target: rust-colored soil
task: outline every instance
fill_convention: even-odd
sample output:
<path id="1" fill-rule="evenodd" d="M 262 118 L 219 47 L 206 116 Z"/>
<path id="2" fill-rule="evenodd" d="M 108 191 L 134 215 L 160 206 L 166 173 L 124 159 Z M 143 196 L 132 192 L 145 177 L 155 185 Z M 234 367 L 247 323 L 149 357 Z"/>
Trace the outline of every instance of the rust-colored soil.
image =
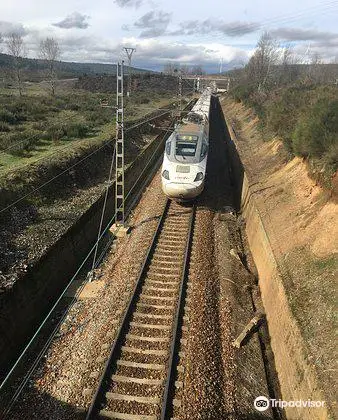
<path id="1" fill-rule="evenodd" d="M 338 233 L 338 205 L 330 198 L 329 193 L 317 185 L 308 175 L 306 162 L 298 158 L 289 159 L 281 141 L 275 138 L 263 143 L 257 124 L 258 120 L 250 109 L 227 98 L 223 98 L 221 102 L 225 116 L 236 132 L 238 149 L 244 166 L 274 254 L 283 272 L 288 274 L 283 278 L 289 304 L 293 315 L 300 328 L 304 341 L 304 346 L 308 363 L 315 368 L 319 379 L 319 384 L 331 407 L 335 406 L 336 384 L 336 367 L 337 353 L 334 339 L 336 304 L 336 293 Z"/>

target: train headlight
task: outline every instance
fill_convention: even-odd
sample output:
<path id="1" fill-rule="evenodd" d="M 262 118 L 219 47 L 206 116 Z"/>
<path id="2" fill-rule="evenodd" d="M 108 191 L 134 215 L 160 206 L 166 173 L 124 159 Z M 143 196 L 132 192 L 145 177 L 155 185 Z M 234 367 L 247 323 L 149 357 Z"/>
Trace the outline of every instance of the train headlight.
<path id="1" fill-rule="evenodd" d="M 200 181 L 203 180 L 204 176 L 202 172 L 198 172 L 196 175 L 195 180 L 194 178 L 194 182 Z"/>
<path id="2" fill-rule="evenodd" d="M 169 171 L 168 170 L 164 170 L 162 174 L 162 177 L 168 180 L 169 180 Z"/>

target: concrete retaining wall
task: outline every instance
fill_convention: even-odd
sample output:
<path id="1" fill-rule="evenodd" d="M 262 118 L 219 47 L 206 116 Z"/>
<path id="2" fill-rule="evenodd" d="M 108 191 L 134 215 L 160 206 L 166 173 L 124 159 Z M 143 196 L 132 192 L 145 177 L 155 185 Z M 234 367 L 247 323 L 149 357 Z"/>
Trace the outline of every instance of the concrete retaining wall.
<path id="1" fill-rule="evenodd" d="M 14 284 L 13 287 L 0 295 L 0 379 L 7 372 L 23 347 L 31 337 L 41 321 L 48 312 L 95 242 L 101 215 L 103 200 L 103 195 L 84 213 L 80 216 L 76 223 L 69 228 L 34 266 L 30 268 L 26 275 Z M 165 138 L 161 135 L 139 154 L 131 165 L 127 168 L 125 176 L 126 189 L 127 193 L 138 178 L 139 186 L 159 161 L 164 149 Z M 114 200 L 115 186 L 114 183 L 110 189 L 106 209 L 104 224 L 106 226 L 115 213 L 115 205 Z M 151 162 L 148 169 L 141 176 L 142 172 L 149 160 Z"/>
<path id="2" fill-rule="evenodd" d="M 260 290 L 266 314 L 271 340 L 271 346 L 274 354 L 276 367 L 281 388 L 282 396 L 284 401 L 303 400 L 323 401 L 324 399 L 317 382 L 317 378 L 314 370 L 307 360 L 303 348 L 303 343 L 301 333 L 290 309 L 283 282 L 282 269 L 278 265 L 269 240 L 269 236 L 264 226 L 264 221 L 257 206 L 255 198 L 250 185 L 250 180 L 245 172 L 236 145 L 236 135 L 231 126 L 227 123 L 229 135 L 228 147 L 233 181 L 237 192 L 237 208 L 241 210 L 246 222 L 246 232 L 251 251 L 258 273 Z M 287 418 L 294 420 L 298 419 L 307 420 L 330 419 L 327 407 L 321 408 L 305 408 L 289 407 L 285 409 Z"/>

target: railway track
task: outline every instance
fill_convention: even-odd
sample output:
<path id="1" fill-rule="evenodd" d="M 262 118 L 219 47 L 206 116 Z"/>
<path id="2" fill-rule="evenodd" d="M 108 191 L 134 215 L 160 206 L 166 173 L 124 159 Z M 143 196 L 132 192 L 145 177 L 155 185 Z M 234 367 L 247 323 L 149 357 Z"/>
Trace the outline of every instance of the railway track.
<path id="1" fill-rule="evenodd" d="M 153 420 L 170 418 L 173 414 L 173 404 L 180 406 L 180 400 L 173 400 L 175 386 L 181 386 L 177 379 L 177 370 L 179 359 L 183 353 L 179 353 L 184 319 L 186 287 L 194 224 L 195 207 L 182 207 L 168 199 L 140 271 L 137 282 L 125 313 L 97 388 L 86 416 L 86 420 L 92 419 Z"/>

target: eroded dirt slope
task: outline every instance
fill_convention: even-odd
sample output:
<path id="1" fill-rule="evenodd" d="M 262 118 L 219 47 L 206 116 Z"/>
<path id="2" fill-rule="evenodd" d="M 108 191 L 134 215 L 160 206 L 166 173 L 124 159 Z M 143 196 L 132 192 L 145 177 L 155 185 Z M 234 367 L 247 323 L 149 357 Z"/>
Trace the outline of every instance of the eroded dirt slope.
<path id="1" fill-rule="evenodd" d="M 280 140 L 275 138 L 263 143 L 257 126 L 258 120 L 249 108 L 224 97 L 221 102 L 225 116 L 236 132 L 240 156 L 248 176 L 275 255 L 284 275 L 285 286 L 293 314 L 299 325 L 303 336 L 308 360 L 316 369 L 323 389 L 329 403 L 335 405 L 336 384 L 335 375 L 337 354 L 334 341 L 336 302 L 337 255 L 338 219 L 338 206 L 334 197 L 317 185 L 308 175 L 306 163 L 298 158 L 289 159 Z"/>

